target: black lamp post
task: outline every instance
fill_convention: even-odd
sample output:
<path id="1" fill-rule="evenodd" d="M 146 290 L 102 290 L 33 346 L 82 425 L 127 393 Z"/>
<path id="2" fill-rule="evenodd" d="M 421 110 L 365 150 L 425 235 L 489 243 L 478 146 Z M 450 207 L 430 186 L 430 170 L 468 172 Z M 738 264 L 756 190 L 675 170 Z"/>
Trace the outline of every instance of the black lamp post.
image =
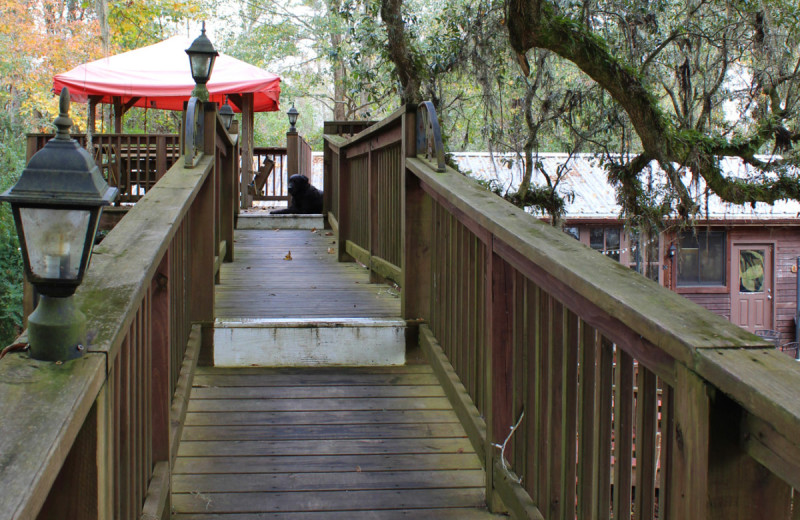
<path id="1" fill-rule="evenodd" d="M 201 35 L 197 37 L 185 51 L 189 57 L 192 76 L 196 84 L 196 86 L 191 95 L 203 101 L 208 101 L 208 92 L 206 85 L 210 78 L 215 60 L 219 53 L 214 49 L 213 45 L 205 33 L 205 22 L 203 22 Z"/>
<path id="2" fill-rule="evenodd" d="M 219 115 L 226 129 L 230 129 L 234 117 L 234 113 L 232 107 L 228 103 L 228 99 L 226 95 L 224 104 L 220 107 L 219 111 Z"/>
<path id="3" fill-rule="evenodd" d="M 287 115 L 290 123 L 290 127 L 289 132 L 292 133 L 296 133 L 297 131 L 295 124 L 296 124 L 299 114 L 298 110 L 295 107 L 293 103 L 291 108 L 288 110 Z"/>
<path id="4" fill-rule="evenodd" d="M 71 138 L 68 132 L 73 123 L 68 116 L 69 106 L 69 93 L 67 88 L 62 88 L 59 105 L 60 113 L 54 122 L 58 130 L 57 135 L 32 157 L 16 184 L 0 196 L 0 201 L 10 202 L 18 233 L 26 275 L 41 295 L 38 306 L 29 317 L 28 334 L 31 358 L 49 361 L 63 361 L 81 356 L 86 336 L 85 326 L 86 318 L 75 305 L 73 295 L 81 282 L 90 260 L 93 242 L 103 206 L 110 204 L 117 196 L 117 189 L 109 187 L 90 154 Z"/>

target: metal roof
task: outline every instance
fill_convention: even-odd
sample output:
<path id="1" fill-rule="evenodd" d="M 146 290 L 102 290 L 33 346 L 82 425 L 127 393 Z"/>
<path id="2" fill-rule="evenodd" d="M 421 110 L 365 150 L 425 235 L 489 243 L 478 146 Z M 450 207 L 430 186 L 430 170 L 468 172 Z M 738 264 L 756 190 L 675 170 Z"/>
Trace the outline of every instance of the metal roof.
<path id="1" fill-rule="evenodd" d="M 548 153 L 537 156 L 544 170 L 553 178 L 558 168 L 566 164 L 567 171 L 562 178 L 558 190 L 562 195 L 571 191 L 575 198 L 567 203 L 567 218 L 619 218 L 621 209 L 617 202 L 614 188 L 609 184 L 606 171 L 595 154 L 574 154 L 571 159 L 566 153 Z M 800 217 L 800 203 L 788 200 L 781 200 L 772 205 L 757 202 L 754 207 L 750 205 L 740 205 L 724 202 L 712 193 L 706 197 L 704 181 L 700 180 L 689 187 L 700 207 L 700 213 L 696 218 L 714 220 L 765 220 L 792 219 Z M 456 152 L 451 155 L 462 171 L 478 179 L 498 182 L 504 192 L 511 186 L 513 192 L 522 180 L 523 162 L 516 154 L 491 154 L 487 152 Z M 737 158 L 723 158 L 719 163 L 727 176 L 742 178 L 756 175 L 757 171 Z M 655 162 L 649 165 L 653 173 L 652 180 L 654 188 L 664 187 L 664 173 Z M 537 168 L 533 176 L 533 184 L 544 185 L 541 170 Z M 685 178 L 688 184 L 690 178 L 688 173 Z"/>

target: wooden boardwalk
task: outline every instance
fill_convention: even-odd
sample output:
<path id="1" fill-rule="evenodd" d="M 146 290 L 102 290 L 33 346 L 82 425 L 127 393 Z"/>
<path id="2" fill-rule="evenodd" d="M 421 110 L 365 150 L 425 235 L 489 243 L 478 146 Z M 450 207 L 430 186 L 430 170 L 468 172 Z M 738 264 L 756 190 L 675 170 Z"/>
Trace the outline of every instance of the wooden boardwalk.
<path id="1" fill-rule="evenodd" d="M 336 261 L 336 237 L 323 230 L 236 230 L 234 262 L 221 265 L 221 283 L 215 287 L 215 317 L 220 320 L 237 319 L 346 318 L 398 318 L 400 314 L 400 301 L 397 289 L 381 284 L 369 284 L 367 271 L 356 263 L 340 263 Z"/>
<path id="2" fill-rule="evenodd" d="M 173 477 L 173 518 L 180 520 L 308 519 L 325 520 L 397 519 L 402 518 L 460 520 L 496 518 L 484 510 L 484 471 L 438 382 L 427 364 L 400 367 L 289 369 L 246 369 L 198 368 Z"/>

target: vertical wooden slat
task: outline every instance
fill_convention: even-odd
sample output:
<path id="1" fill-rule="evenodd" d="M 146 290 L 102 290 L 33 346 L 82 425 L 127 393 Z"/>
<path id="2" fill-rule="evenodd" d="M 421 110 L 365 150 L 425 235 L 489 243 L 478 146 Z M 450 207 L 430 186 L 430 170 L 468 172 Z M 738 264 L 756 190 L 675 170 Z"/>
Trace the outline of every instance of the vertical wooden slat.
<path id="1" fill-rule="evenodd" d="M 630 355 L 618 348 L 616 354 L 615 386 L 614 403 L 614 494 L 614 518 L 620 520 L 629 520 L 631 516 L 631 489 L 632 481 L 631 474 L 632 460 L 633 420 L 633 375 L 633 360 Z"/>
<path id="2" fill-rule="evenodd" d="M 582 322 L 581 327 L 581 358 L 579 378 L 580 384 L 579 424 L 578 501 L 578 519 L 584 519 L 595 518 L 598 501 L 597 483 L 595 477 L 595 460 L 598 449 L 595 431 L 598 421 L 599 410 L 595 407 L 595 396 L 597 381 L 598 347 L 598 335 L 596 330 Z"/>
<path id="3" fill-rule="evenodd" d="M 597 444 L 598 449 L 597 458 L 598 505 L 597 518 L 602 519 L 609 518 L 611 513 L 611 441 L 612 417 L 613 357 L 613 344 L 606 338 L 602 338 L 600 348 L 600 357 L 598 365 L 599 370 L 597 400 L 596 406 L 599 412 L 599 417 L 597 433 L 598 437 Z"/>
<path id="4" fill-rule="evenodd" d="M 536 366 L 536 379 L 537 391 L 536 398 L 537 408 L 536 412 L 537 418 L 535 435 L 538 453 L 535 494 L 537 503 L 543 505 L 547 504 L 549 496 L 550 480 L 549 473 L 551 452 L 550 437 L 550 409 L 552 390 L 550 379 L 550 363 L 552 344 L 552 327 L 553 303 L 550 295 L 544 291 L 540 290 L 539 306 L 538 339 L 539 345 Z"/>
<path id="5" fill-rule="evenodd" d="M 513 370 L 512 386 L 513 390 L 511 406 L 512 416 L 516 420 L 526 407 L 527 374 L 525 362 L 527 358 L 526 353 L 528 349 L 527 336 L 526 280 L 518 271 L 514 270 L 513 274 L 512 317 L 512 346 L 511 359 Z M 525 466 L 526 443 L 523 441 L 527 438 L 526 431 L 525 419 L 514 435 L 514 442 L 510 443 L 507 455 L 516 474 L 526 482 L 528 477 Z"/>
<path id="6" fill-rule="evenodd" d="M 643 520 L 653 518 L 655 506 L 656 439 L 657 403 L 657 385 L 656 376 L 649 370 L 641 364 L 638 367 L 636 405 L 636 438 L 635 442 L 636 460 L 636 498 L 634 512 L 634 519 Z"/>
<path id="7" fill-rule="evenodd" d="M 658 499 L 658 518 L 661 519 L 671 518 L 669 507 L 670 507 L 670 484 L 672 480 L 671 476 L 673 468 L 671 463 L 672 457 L 672 448 L 674 441 L 672 436 L 674 431 L 673 416 L 674 418 L 674 403 L 672 387 L 662 381 L 661 384 L 662 393 L 660 411 L 661 409 L 660 424 L 661 442 L 660 465 Z"/>
<path id="8" fill-rule="evenodd" d="M 525 341 L 530 351 L 527 357 L 525 366 L 528 377 L 526 388 L 526 417 L 525 422 L 527 458 L 525 468 L 526 479 L 525 484 L 527 490 L 531 497 L 538 497 L 541 474 L 541 451 L 539 447 L 541 440 L 541 423 L 540 418 L 542 406 L 541 398 L 541 351 L 543 347 L 542 334 L 542 292 L 538 286 L 529 281 L 526 284 L 526 300 L 525 315 L 528 325 Z"/>
<path id="9" fill-rule="evenodd" d="M 568 311 L 566 321 L 566 342 L 564 356 L 564 384 L 562 388 L 563 398 L 563 415 L 564 419 L 563 442 L 564 449 L 562 459 L 564 468 L 562 485 L 564 501 L 564 505 L 562 519 L 571 520 L 576 517 L 576 499 L 578 427 L 578 390 L 579 386 L 578 375 L 579 346 L 580 336 L 578 315 Z"/>
<path id="10" fill-rule="evenodd" d="M 554 299 L 552 307 L 553 311 L 551 336 L 552 340 L 552 352 L 550 358 L 550 371 L 549 380 L 552 391 L 549 406 L 550 423 L 549 440 L 551 447 L 549 455 L 549 512 L 548 517 L 557 519 L 563 517 L 565 504 L 561 484 L 564 471 L 563 463 L 565 446 L 563 440 L 564 427 L 563 404 L 564 395 L 563 390 L 564 380 L 563 367 L 565 348 L 565 307 L 559 302 Z"/>

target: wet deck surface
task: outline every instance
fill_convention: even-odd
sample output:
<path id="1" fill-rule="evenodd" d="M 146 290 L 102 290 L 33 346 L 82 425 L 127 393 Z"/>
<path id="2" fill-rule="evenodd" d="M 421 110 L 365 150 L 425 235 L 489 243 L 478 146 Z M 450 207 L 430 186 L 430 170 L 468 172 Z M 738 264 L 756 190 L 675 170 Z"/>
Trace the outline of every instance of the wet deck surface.
<path id="1" fill-rule="evenodd" d="M 399 367 L 296 369 L 248 369 L 198 368 L 173 477 L 173 518 L 185 520 L 302 519 L 341 520 L 417 518 L 463 520 L 493 518 L 484 508 L 484 476 L 481 465 L 438 382 L 427 364 Z"/>
<path id="2" fill-rule="evenodd" d="M 400 318 L 400 299 L 397 289 L 381 284 L 369 284 L 367 270 L 356 263 L 340 263 L 336 261 L 336 237 L 323 230 L 236 230 L 235 235 L 235 261 L 221 265 L 221 283 L 215 287 L 215 315 L 218 320 L 236 319 L 349 318 Z"/>

